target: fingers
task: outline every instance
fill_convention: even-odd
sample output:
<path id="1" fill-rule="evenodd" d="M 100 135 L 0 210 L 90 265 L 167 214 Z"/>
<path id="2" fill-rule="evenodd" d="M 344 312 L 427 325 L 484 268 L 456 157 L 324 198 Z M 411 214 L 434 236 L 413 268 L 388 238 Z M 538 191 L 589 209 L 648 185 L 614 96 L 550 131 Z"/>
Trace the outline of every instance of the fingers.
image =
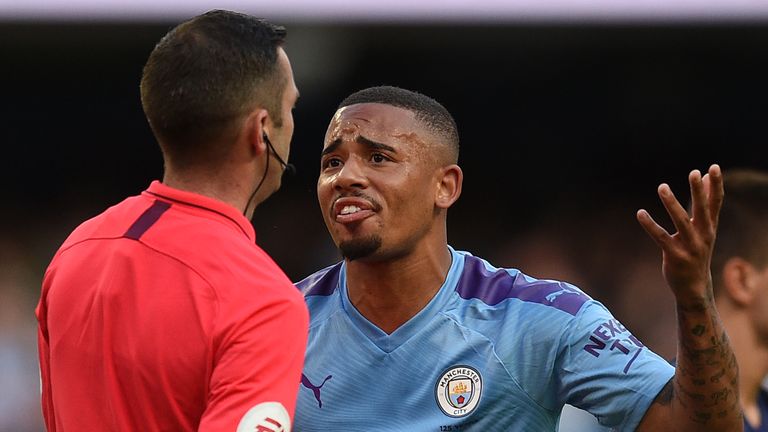
<path id="1" fill-rule="evenodd" d="M 709 167 L 708 173 L 703 178 L 699 179 L 700 175 L 697 170 L 692 171 L 689 177 L 689 181 L 691 186 L 692 206 L 692 212 L 693 218 L 697 226 L 704 227 L 711 227 L 716 228 L 718 223 L 719 213 L 724 197 L 724 191 L 722 174 L 720 168 L 716 163 Z"/>
<path id="2" fill-rule="evenodd" d="M 658 188 L 658 194 L 677 231 L 681 236 L 688 237 L 691 231 L 690 220 L 688 213 L 686 210 L 675 197 L 670 188 L 667 184 L 661 184 Z"/>
<path id="3" fill-rule="evenodd" d="M 646 210 L 640 208 L 636 215 L 638 221 L 643 228 L 659 247 L 664 248 L 671 237 L 668 232 L 654 220 Z"/>
<path id="4" fill-rule="evenodd" d="M 691 211 L 690 215 L 677 199 L 668 184 L 661 184 L 658 188 L 658 194 L 677 231 L 682 238 L 692 238 L 696 235 L 694 231 L 703 229 L 706 231 L 716 227 L 724 196 L 723 180 L 721 170 L 716 163 L 709 167 L 707 174 L 702 177 L 700 170 L 691 171 L 688 178 L 690 186 L 691 200 Z M 668 242 L 671 237 L 669 233 L 657 223 L 653 219 L 647 211 L 641 209 L 637 214 L 637 218 L 643 228 L 660 246 Z"/>
<path id="5" fill-rule="evenodd" d="M 724 186 L 722 173 L 719 165 L 714 164 L 710 166 L 707 177 L 708 189 L 707 194 L 709 198 L 709 207 L 710 219 L 716 228 L 719 220 L 719 214 L 724 198 Z"/>
<path id="6" fill-rule="evenodd" d="M 692 201 L 692 206 L 691 213 L 694 221 L 698 225 L 709 226 L 711 218 L 706 189 L 704 185 L 705 181 L 698 170 L 693 170 L 689 175 L 690 190 Z M 711 180 L 706 176 L 707 177 L 706 182 L 710 184 Z"/>

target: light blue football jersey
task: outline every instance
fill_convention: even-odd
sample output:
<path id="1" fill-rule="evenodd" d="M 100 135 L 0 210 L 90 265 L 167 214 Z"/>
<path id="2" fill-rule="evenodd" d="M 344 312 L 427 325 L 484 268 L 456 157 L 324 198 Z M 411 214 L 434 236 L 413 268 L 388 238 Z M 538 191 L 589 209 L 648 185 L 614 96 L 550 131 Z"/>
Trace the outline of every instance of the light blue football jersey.
<path id="1" fill-rule="evenodd" d="M 642 344 L 600 304 L 569 283 L 532 278 L 514 269 L 495 268 L 483 259 L 451 248 L 452 262 L 446 281 L 427 307 L 391 334 L 385 333 L 362 316 L 348 300 L 344 262 L 320 270 L 297 284 L 305 296 L 311 316 L 308 346 L 295 415 L 295 432 L 360 431 L 422 431 L 525 432 L 556 431 L 562 407 L 566 402 L 595 414 L 601 424 L 628 431 L 634 430 L 657 394 L 674 374 L 674 368 Z"/>

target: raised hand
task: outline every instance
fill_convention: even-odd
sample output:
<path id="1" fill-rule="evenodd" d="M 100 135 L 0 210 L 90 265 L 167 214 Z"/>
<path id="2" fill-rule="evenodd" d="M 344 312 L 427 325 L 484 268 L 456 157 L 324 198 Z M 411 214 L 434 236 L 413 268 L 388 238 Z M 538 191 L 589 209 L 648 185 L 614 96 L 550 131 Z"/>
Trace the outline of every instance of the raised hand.
<path id="1" fill-rule="evenodd" d="M 658 188 L 658 194 L 676 229 L 676 233 L 670 234 L 652 218 L 646 210 L 642 209 L 637 212 L 637 218 L 640 224 L 662 250 L 663 258 L 662 270 L 666 280 L 679 302 L 689 299 L 695 301 L 703 296 L 711 297 L 711 286 L 710 263 L 715 240 L 719 213 L 724 197 L 722 174 L 719 165 L 713 164 L 706 175 L 702 176 L 697 169 L 688 174 L 692 204 L 690 214 L 677 199 L 667 184 L 661 184 Z"/>
<path id="2" fill-rule="evenodd" d="M 738 392 L 738 367 L 727 336 L 714 306 L 710 265 L 716 235 L 719 213 L 724 197 L 722 173 L 718 165 L 711 165 L 705 177 L 696 169 L 689 174 L 691 201 L 690 213 L 678 201 L 667 184 L 660 184 L 658 194 L 672 221 L 677 232 L 670 234 L 651 217 L 646 210 L 638 210 L 637 220 L 661 249 L 663 257 L 662 272 L 676 299 L 678 328 L 678 345 L 675 376 L 660 393 L 646 413 L 637 430 L 641 432 L 662 430 L 679 431 L 741 431 L 743 427 Z"/>

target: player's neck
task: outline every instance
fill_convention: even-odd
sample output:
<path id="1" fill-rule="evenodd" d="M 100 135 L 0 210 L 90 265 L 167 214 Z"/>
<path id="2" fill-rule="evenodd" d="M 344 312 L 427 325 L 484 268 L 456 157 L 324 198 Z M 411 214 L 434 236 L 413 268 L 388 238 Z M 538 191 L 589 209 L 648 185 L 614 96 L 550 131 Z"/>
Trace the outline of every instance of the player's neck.
<path id="1" fill-rule="evenodd" d="M 389 335 L 424 308 L 439 290 L 445 280 L 451 264 L 451 255 L 445 243 L 432 247 L 424 246 L 405 256 L 383 262 L 374 262 L 352 261 L 347 263 L 347 284 L 350 301 L 363 316 Z"/>

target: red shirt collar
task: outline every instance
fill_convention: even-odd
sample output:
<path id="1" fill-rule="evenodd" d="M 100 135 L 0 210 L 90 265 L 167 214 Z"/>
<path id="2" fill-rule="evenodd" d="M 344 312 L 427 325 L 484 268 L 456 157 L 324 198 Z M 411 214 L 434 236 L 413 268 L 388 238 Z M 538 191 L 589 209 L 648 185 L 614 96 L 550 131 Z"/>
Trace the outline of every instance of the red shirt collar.
<path id="1" fill-rule="evenodd" d="M 241 211 L 228 204 L 214 198 L 187 191 L 176 189 L 168 186 L 155 179 L 144 193 L 172 203 L 191 206 L 214 212 L 227 219 L 255 243 L 255 231 L 250 221 L 243 215 Z"/>

